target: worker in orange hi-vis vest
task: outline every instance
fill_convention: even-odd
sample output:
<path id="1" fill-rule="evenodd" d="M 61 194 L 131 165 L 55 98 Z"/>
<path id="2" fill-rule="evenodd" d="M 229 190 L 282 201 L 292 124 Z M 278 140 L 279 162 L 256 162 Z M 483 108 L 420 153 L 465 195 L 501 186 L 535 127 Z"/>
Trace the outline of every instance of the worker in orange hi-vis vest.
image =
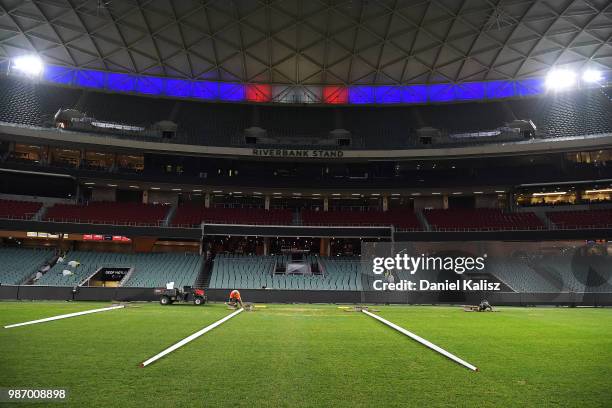
<path id="1" fill-rule="evenodd" d="M 239 291 L 237 290 L 233 290 L 230 292 L 228 305 L 237 308 L 239 304 L 241 308 L 244 308 L 243 303 L 241 299 L 241 295 Z"/>

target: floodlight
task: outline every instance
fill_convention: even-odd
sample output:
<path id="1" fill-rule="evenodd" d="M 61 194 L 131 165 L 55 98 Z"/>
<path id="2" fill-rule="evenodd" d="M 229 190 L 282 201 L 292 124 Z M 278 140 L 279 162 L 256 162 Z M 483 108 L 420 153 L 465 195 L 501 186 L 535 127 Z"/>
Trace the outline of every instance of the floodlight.
<path id="1" fill-rule="evenodd" d="M 14 58 L 12 62 L 12 69 L 26 75 L 31 76 L 37 76 L 41 74 L 44 68 L 44 65 L 42 61 L 38 56 L 34 55 L 25 55 Z"/>
<path id="2" fill-rule="evenodd" d="M 549 72 L 546 78 L 546 85 L 548 89 L 557 90 L 566 89 L 572 87 L 576 82 L 576 73 L 570 70 L 564 69 L 556 69 L 550 72 Z"/>
<path id="3" fill-rule="evenodd" d="M 585 71 L 584 72 L 582 76 L 583 81 L 589 83 L 597 83 L 603 80 L 603 76 L 601 71 L 597 70 L 590 69 Z"/>

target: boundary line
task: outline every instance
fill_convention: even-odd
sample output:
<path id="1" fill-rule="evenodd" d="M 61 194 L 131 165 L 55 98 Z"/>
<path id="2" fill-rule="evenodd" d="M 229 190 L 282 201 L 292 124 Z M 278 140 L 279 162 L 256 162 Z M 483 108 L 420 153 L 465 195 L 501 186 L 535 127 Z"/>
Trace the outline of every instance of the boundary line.
<path id="1" fill-rule="evenodd" d="M 362 312 L 371 317 L 383 323 L 407 336 L 431 349 L 460 364 L 469 369 L 473 371 L 480 371 L 477 367 L 469 363 L 447 351 L 438 346 L 415 334 L 385 319 L 366 310 L 362 309 Z"/>
<path id="2" fill-rule="evenodd" d="M 66 314 L 30 321 L 14 324 L 4 326 L 5 329 L 35 324 L 57 320 L 79 316 L 89 314 L 108 311 L 116 309 L 124 308 L 124 305 L 117 305 L 109 307 L 89 310 L 85 311 Z"/>
<path id="3" fill-rule="evenodd" d="M 147 366 L 173 351 L 194 340 L 204 334 L 220 325 L 235 316 L 244 311 L 242 308 L 209 325 L 167 348 L 161 352 L 154 356 L 141 363 L 139 367 L 143 368 Z"/>

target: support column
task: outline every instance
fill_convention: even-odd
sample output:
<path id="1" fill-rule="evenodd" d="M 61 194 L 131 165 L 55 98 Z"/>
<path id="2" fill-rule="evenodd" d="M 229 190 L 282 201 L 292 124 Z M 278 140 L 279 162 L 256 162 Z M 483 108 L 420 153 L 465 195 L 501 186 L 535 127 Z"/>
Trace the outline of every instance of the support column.
<path id="1" fill-rule="evenodd" d="M 42 150 L 42 156 L 40 162 L 41 165 L 48 165 L 50 162 L 51 164 L 51 154 L 49 145 L 46 145 Z"/>
<path id="2" fill-rule="evenodd" d="M 389 197 L 388 195 L 384 195 L 382 198 L 382 211 L 384 212 L 389 210 Z"/>
<path id="3" fill-rule="evenodd" d="M 582 193 L 584 193 L 580 190 L 576 190 L 575 195 L 575 204 L 581 204 L 582 198 Z"/>
<path id="4" fill-rule="evenodd" d="M 442 208 L 444 209 L 448 209 L 449 207 L 449 198 L 448 194 L 444 194 L 442 197 Z"/>
<path id="5" fill-rule="evenodd" d="M 269 255 L 269 244 L 270 238 L 268 237 L 264 237 L 263 244 L 264 255 L 263 253 L 264 257 L 265 256 Z"/>
<path id="6" fill-rule="evenodd" d="M 144 190 L 142 196 L 142 203 L 144 204 L 148 204 L 149 200 L 149 192 L 148 190 Z"/>
<path id="7" fill-rule="evenodd" d="M 328 210 L 329 212 L 329 198 L 325 197 L 323 200 L 323 211 L 327 212 Z"/>
<path id="8" fill-rule="evenodd" d="M 320 251 L 319 251 L 321 256 L 329 256 L 330 250 L 330 239 L 328 238 L 321 238 L 320 241 Z"/>
<path id="9" fill-rule="evenodd" d="M 206 208 L 210 208 L 211 200 L 211 194 L 209 193 L 205 193 L 204 200 L 204 207 Z"/>
<path id="10" fill-rule="evenodd" d="M 514 198 L 515 197 L 513 189 L 508 189 L 507 193 L 506 194 L 506 209 L 512 211 L 516 208 Z"/>
<path id="11" fill-rule="evenodd" d="M 271 199 L 270 195 L 266 195 L 264 198 L 264 206 L 265 210 L 269 210 L 270 208 L 270 203 Z"/>

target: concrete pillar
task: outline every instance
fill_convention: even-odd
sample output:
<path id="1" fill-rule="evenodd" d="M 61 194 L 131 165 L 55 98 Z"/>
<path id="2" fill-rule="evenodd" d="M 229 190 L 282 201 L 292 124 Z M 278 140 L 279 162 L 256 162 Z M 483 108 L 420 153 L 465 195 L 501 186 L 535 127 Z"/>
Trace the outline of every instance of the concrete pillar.
<path id="1" fill-rule="evenodd" d="M 51 161 L 50 152 L 50 148 L 47 144 L 42 150 L 42 156 L 40 161 L 41 163 L 41 165 L 48 165 Z"/>
<path id="2" fill-rule="evenodd" d="M 515 203 L 515 195 L 513 190 L 509 189 L 506 194 L 506 198 L 505 209 L 512 211 L 516 206 Z"/>
<path id="3" fill-rule="evenodd" d="M 271 199 L 270 195 L 266 195 L 264 198 L 264 206 L 265 210 L 269 210 L 270 208 L 270 203 Z"/>
<path id="4" fill-rule="evenodd" d="M 448 194 L 444 194 L 442 197 L 442 208 L 444 209 L 448 209 L 449 207 L 449 199 Z"/>
<path id="5" fill-rule="evenodd" d="M 264 251 L 263 255 L 265 256 L 269 255 L 269 250 L 270 238 L 268 237 L 264 237 L 263 244 L 263 249 Z"/>
<path id="6" fill-rule="evenodd" d="M 329 212 L 329 200 L 326 196 L 323 200 L 323 211 L 327 212 L 328 210 Z"/>
<path id="7" fill-rule="evenodd" d="M 205 193 L 204 200 L 204 207 L 206 208 L 210 208 L 211 200 L 211 194 L 209 193 Z"/>
<path id="8" fill-rule="evenodd" d="M 149 192 L 148 190 L 144 190 L 143 192 L 142 199 L 142 203 L 144 204 L 148 204 L 149 200 Z"/>
<path id="9" fill-rule="evenodd" d="M 328 238 L 321 238 L 320 241 L 320 251 L 319 251 L 321 256 L 329 256 L 330 250 L 330 239 Z"/>
<path id="10" fill-rule="evenodd" d="M 388 211 L 389 209 L 389 197 L 386 195 L 385 194 L 382 198 L 382 211 Z"/>

